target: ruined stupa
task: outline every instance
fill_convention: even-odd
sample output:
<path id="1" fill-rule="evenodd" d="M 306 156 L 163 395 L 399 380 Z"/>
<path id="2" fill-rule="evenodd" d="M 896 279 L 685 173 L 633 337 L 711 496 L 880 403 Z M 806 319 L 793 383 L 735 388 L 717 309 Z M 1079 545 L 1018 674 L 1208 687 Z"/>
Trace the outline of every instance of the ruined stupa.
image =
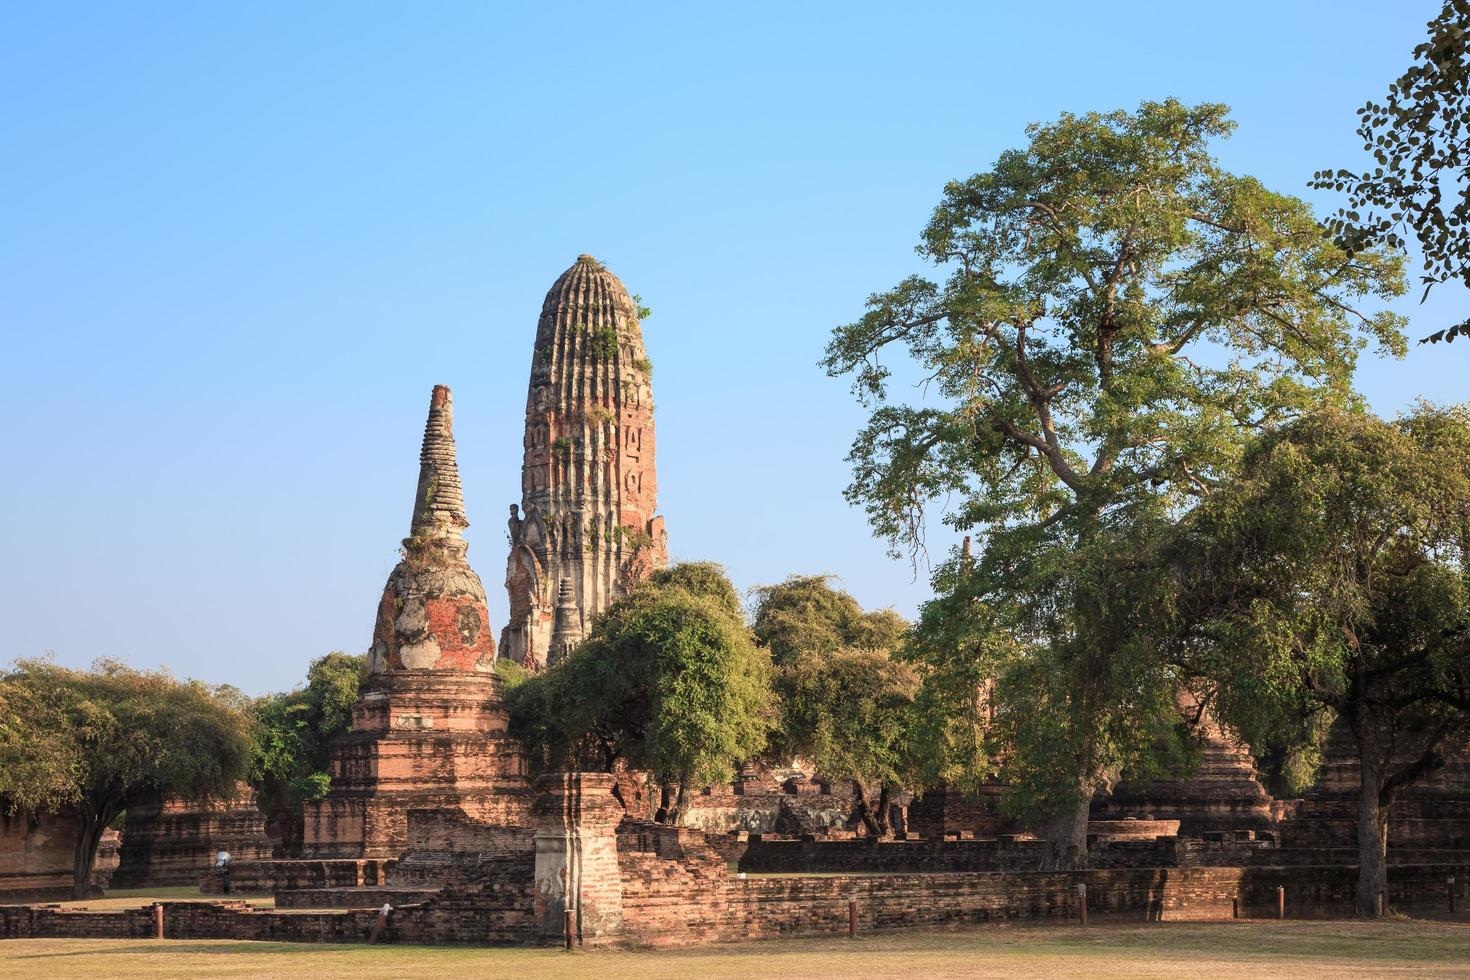
<path id="1" fill-rule="evenodd" d="M 557 279 L 545 297 L 534 344 L 526 413 L 521 504 L 510 506 L 510 552 L 507 569 L 510 618 L 501 638 L 501 654 L 534 670 L 551 663 L 568 648 L 566 637 L 580 637 L 597 614 L 630 585 L 668 562 L 664 520 L 656 515 L 656 472 L 651 370 L 640 331 L 638 308 L 622 283 L 597 260 L 586 254 Z"/>
<path id="2" fill-rule="evenodd" d="M 1210 833 L 1274 833 L 1274 801 L 1261 782 L 1249 747 L 1221 725 L 1205 700 L 1185 687 L 1176 693 L 1176 704 L 1199 741 L 1200 755 L 1198 767 L 1192 772 L 1170 778 L 1124 781 L 1098 791 L 1092 802 L 1091 821 L 1095 830 L 1105 821 L 1179 821 L 1178 834 L 1188 838 Z"/>
<path id="3" fill-rule="evenodd" d="M 518 742 L 506 736 L 507 718 L 493 669 L 496 653 L 483 586 L 466 559 L 467 545 L 460 532 L 467 526 L 453 439 L 451 394 L 447 386 L 434 387 L 424 436 L 410 537 L 403 541 L 402 559 L 390 574 L 380 602 L 360 700 L 353 706 L 351 730 L 333 745 L 331 790 L 323 799 L 306 804 L 303 853 L 314 858 L 397 857 L 407 843 L 409 810 L 460 811 L 481 824 L 522 825 L 527 819 L 523 753 Z"/>
<path id="4" fill-rule="evenodd" d="M 369 659 L 369 673 L 403 669 L 456 669 L 492 671 L 496 649 L 481 581 L 466 561 L 467 545 L 461 533 L 467 526 L 452 427 L 452 399 L 447 386 L 434 387 L 420 455 L 420 470 L 410 534 L 403 542 L 402 560 L 393 569 L 381 598 Z"/>

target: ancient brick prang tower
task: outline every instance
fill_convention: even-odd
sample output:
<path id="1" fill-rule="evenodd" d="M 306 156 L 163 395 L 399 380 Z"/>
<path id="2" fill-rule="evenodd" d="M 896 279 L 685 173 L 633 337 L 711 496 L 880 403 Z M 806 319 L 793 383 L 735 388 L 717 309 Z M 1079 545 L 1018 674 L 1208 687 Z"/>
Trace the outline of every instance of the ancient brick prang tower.
<path id="1" fill-rule="evenodd" d="M 657 491 L 651 370 L 640 331 L 637 307 L 621 282 L 591 255 L 582 255 L 552 286 L 543 303 L 533 351 L 525 427 L 521 506 L 510 506 L 511 549 L 506 573 L 511 613 L 501 641 L 501 654 L 535 670 L 560 656 L 553 632 L 565 650 L 567 637 L 579 637 L 596 615 L 627 587 L 668 562 L 663 518 L 655 516 Z M 580 622 L 568 622 L 569 607 Z"/>

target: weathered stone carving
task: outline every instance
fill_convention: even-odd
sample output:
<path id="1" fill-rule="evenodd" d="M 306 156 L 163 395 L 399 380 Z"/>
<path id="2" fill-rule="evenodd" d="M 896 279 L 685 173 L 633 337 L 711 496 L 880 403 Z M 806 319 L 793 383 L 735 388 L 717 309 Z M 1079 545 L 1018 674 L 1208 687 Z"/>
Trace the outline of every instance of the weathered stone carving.
<path id="1" fill-rule="evenodd" d="M 535 912 L 543 937 L 565 936 L 567 912 L 571 913 L 572 935 L 582 942 L 594 943 L 618 936 L 622 931 L 621 885 L 616 831 L 625 811 L 613 794 L 615 776 L 606 773 L 556 772 L 541 776 L 537 786 L 539 793 L 533 809 L 535 860 Z"/>
<path id="2" fill-rule="evenodd" d="M 576 603 L 575 593 L 569 579 L 564 577 L 559 584 L 558 597 L 554 618 L 554 626 L 550 642 L 548 662 L 554 662 L 568 655 L 583 640 L 584 630 L 581 613 Z"/>
<path id="3" fill-rule="evenodd" d="M 536 670 L 558 655 L 553 643 L 562 582 L 567 581 L 579 624 L 586 625 L 625 589 L 668 561 L 663 519 L 656 516 L 656 478 L 650 372 L 634 303 L 622 283 L 590 255 L 584 255 L 551 286 L 543 305 L 533 349 L 524 438 L 522 520 L 512 508 L 511 544 L 506 577 L 511 612 L 501 640 L 501 654 Z"/>

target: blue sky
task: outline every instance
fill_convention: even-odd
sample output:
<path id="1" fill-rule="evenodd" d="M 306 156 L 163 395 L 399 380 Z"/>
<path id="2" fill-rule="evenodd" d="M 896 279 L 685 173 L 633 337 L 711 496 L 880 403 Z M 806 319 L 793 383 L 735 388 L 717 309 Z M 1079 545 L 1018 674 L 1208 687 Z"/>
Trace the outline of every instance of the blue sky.
<path id="1" fill-rule="evenodd" d="M 69 665 L 108 655 L 258 692 L 295 685 L 313 656 L 367 646 L 378 596 L 409 523 L 419 437 L 432 384 L 452 385 L 472 551 L 498 629 L 504 622 L 504 513 L 517 498 L 525 387 L 541 295 L 580 251 L 596 254 L 655 310 L 645 327 L 658 406 L 660 500 L 675 557 L 722 560 L 741 589 L 798 572 L 835 572 L 863 603 L 912 613 L 929 592 L 842 501 L 846 450 L 863 417 L 846 388 L 814 367 L 832 326 L 860 314 L 864 297 L 921 268 L 911 249 L 945 181 L 984 169 L 1035 120 L 1167 97 L 1231 104 L 1240 130 L 1218 150 L 1225 165 L 1329 206 L 1304 186 L 1314 169 L 1360 162 L 1353 110 L 1405 69 L 1437 1 L 1277 3 L 696 5 L 288 4 L 5 4 L 0 11 L 0 405 L 4 450 L 0 481 L 0 661 L 50 650 Z M 1363 363 L 1358 383 L 1378 411 L 1470 395 L 1470 344 Z M 1464 314 L 1465 292 L 1442 286 L 1425 305 L 1403 300 L 1415 337 Z"/>

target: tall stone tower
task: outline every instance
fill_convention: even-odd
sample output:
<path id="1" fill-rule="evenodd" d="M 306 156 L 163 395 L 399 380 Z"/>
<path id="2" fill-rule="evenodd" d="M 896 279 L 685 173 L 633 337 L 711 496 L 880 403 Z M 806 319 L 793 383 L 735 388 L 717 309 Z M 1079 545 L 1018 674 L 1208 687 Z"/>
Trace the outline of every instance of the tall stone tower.
<path id="1" fill-rule="evenodd" d="M 510 613 L 501 641 L 501 653 L 533 670 L 549 664 L 590 626 L 591 619 L 627 587 L 667 562 L 666 531 L 656 512 L 655 448 L 651 376 L 635 305 L 621 281 L 590 255 L 582 255 L 552 286 L 544 300 L 533 348 L 525 427 L 521 506 L 510 506 L 510 550 L 507 573 Z"/>

